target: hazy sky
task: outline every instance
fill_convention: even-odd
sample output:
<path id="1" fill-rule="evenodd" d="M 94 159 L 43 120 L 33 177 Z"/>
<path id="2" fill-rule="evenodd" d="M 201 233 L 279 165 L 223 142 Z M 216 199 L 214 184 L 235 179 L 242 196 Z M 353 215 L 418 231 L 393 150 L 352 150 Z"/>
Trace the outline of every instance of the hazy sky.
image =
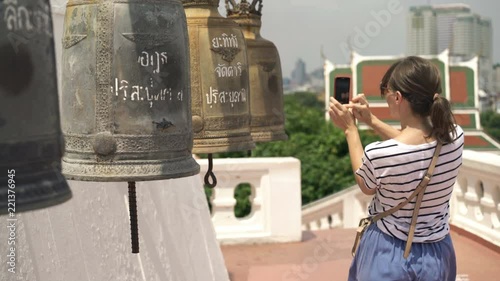
<path id="1" fill-rule="evenodd" d="M 494 63 L 500 62 L 500 0 L 474 0 L 458 1 L 436 0 L 263 0 L 263 12 L 261 33 L 263 37 L 275 43 L 280 53 L 283 72 L 283 76 L 290 77 L 291 72 L 300 57 L 306 62 L 307 73 L 322 66 L 320 51 L 322 46 L 326 57 L 334 63 L 348 63 L 348 57 L 341 47 L 345 48 L 348 36 L 355 36 L 359 30 L 371 29 L 368 42 L 353 47 L 362 55 L 395 55 L 404 54 L 406 47 L 406 18 L 410 6 L 430 4 L 459 3 L 468 4 L 471 8 L 472 12 L 491 19 L 493 26 L 493 50 Z M 378 25 L 380 29 L 372 25 L 375 20 L 374 14 L 384 10 L 388 11 L 391 16 L 387 23 L 381 21 L 385 26 Z M 225 15 L 224 1 L 221 0 L 220 5 L 221 14 Z"/>

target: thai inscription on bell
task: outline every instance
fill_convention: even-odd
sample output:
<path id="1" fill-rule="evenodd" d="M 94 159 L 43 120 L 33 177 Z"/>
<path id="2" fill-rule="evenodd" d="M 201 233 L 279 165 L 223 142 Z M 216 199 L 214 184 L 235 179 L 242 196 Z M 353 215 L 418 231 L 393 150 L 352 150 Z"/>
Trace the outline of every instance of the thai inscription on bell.
<path id="1" fill-rule="evenodd" d="M 211 153 L 248 150 L 253 149 L 255 145 L 250 135 L 250 115 L 249 106 L 251 93 L 249 88 L 246 44 L 240 27 L 232 20 L 222 17 L 217 10 L 219 0 L 183 0 L 188 25 L 191 62 L 192 116 L 194 135 L 194 153 Z"/>

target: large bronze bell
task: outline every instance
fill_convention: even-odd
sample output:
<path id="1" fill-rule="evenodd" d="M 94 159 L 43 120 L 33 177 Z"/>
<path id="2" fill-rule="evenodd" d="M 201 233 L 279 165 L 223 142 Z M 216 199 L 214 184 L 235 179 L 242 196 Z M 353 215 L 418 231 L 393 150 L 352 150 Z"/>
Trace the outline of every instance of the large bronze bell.
<path id="1" fill-rule="evenodd" d="M 185 177 L 199 173 L 199 166 L 192 156 L 193 135 L 191 122 L 189 49 L 186 20 L 181 2 L 177 0 L 140 1 L 136 0 L 122 1 L 105 0 L 101 1 L 70 0 L 67 4 L 63 38 L 62 127 L 66 142 L 66 152 L 63 158 L 63 172 L 68 179 L 91 181 L 138 181 Z"/>
<path id="2" fill-rule="evenodd" d="M 0 169 L 0 214 L 8 213 L 10 218 L 14 217 L 16 212 L 31 210 L 50 206 L 69 200 L 72 195 L 65 179 L 61 174 L 60 169 L 63 145 L 61 130 L 60 126 L 53 31 L 49 0 L 3 0 L 0 4 L 2 19 L 0 23 Z"/>
<path id="3" fill-rule="evenodd" d="M 251 94 L 249 90 L 247 54 L 245 41 L 240 27 L 232 20 L 222 17 L 217 10 L 219 0 L 182 0 L 185 8 L 189 33 L 191 64 L 192 114 L 194 137 L 194 153 L 211 153 L 252 150 L 255 146 L 250 133 L 250 117 L 249 106 Z"/>
<path id="4" fill-rule="evenodd" d="M 92 181 L 127 181 L 129 189 L 129 204 L 133 253 L 139 253 L 136 192 L 135 181 L 155 180 L 184 177 L 199 173 L 199 166 L 192 156 L 193 136 L 191 114 L 191 105 L 189 48 L 186 19 L 182 4 L 179 0 L 126 1 L 104 0 L 100 1 L 70 0 L 67 5 L 63 39 L 63 117 L 62 128 L 66 141 L 66 152 L 63 158 L 63 173 L 70 179 Z"/>
<path id="5" fill-rule="evenodd" d="M 251 4 L 245 0 L 241 0 L 238 5 L 235 0 L 226 0 L 226 8 L 228 17 L 240 25 L 243 31 L 247 46 L 249 68 L 250 90 L 251 133 L 252 137 L 255 142 L 265 142 L 283 140 L 289 139 L 285 133 L 284 120 L 283 86 L 281 66 L 279 54 L 276 47 L 272 42 L 265 39 L 260 35 L 262 10 L 262 0 L 253 0 Z"/>

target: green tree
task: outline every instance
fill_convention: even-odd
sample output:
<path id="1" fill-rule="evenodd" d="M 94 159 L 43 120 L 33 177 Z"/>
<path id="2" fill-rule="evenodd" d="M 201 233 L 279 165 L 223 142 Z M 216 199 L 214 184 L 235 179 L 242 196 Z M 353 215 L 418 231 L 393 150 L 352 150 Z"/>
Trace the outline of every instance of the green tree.
<path id="1" fill-rule="evenodd" d="M 496 141 L 500 141 L 500 114 L 497 113 L 491 110 L 487 111 L 481 112 L 480 116 L 480 120 L 485 132 L 495 139 Z"/>

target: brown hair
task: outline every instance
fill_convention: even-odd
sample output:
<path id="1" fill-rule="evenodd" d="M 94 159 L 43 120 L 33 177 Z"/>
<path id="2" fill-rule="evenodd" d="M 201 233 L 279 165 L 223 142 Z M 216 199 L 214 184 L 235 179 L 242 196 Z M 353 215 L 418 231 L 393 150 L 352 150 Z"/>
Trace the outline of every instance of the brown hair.
<path id="1" fill-rule="evenodd" d="M 390 67 L 386 72 L 383 77 L 380 83 L 380 93 L 383 98 L 385 96 L 385 92 L 388 88 L 388 83 L 392 74 L 393 73 L 395 68 L 401 61 L 402 60 L 399 60 L 392 64 Z"/>
<path id="2" fill-rule="evenodd" d="M 436 66 L 428 60 L 414 56 L 410 56 L 397 62 L 389 79 L 388 86 L 391 90 L 400 92 L 404 98 L 408 101 L 413 112 L 423 117 L 430 117 L 432 125 L 432 129 L 428 137 L 434 137 L 438 141 L 444 143 L 448 143 L 452 142 L 456 135 L 455 120 L 448 100 L 440 95 L 441 91 L 441 81 L 439 71 Z"/>

